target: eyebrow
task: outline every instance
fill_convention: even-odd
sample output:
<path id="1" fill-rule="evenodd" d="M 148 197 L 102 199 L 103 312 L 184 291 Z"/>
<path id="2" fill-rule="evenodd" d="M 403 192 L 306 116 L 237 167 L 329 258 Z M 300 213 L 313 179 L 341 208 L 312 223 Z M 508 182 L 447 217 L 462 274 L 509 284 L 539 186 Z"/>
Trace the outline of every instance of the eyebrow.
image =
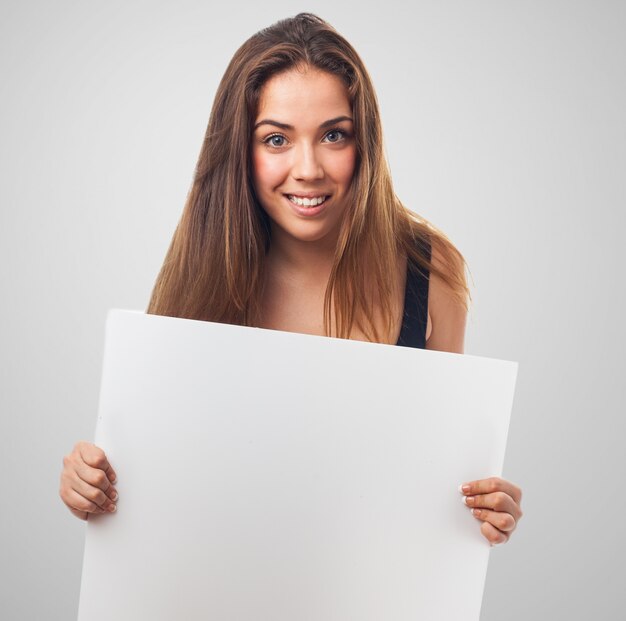
<path id="1" fill-rule="evenodd" d="M 293 130 L 294 128 L 292 125 L 281 123 L 277 121 L 269 119 L 264 119 L 255 124 L 254 129 L 255 130 L 260 126 L 264 124 L 272 125 L 286 130 Z M 353 119 L 347 116 L 343 115 L 326 121 L 322 123 L 319 127 L 321 129 L 335 124 L 341 121 L 347 120 L 348 121 L 353 121 Z"/>

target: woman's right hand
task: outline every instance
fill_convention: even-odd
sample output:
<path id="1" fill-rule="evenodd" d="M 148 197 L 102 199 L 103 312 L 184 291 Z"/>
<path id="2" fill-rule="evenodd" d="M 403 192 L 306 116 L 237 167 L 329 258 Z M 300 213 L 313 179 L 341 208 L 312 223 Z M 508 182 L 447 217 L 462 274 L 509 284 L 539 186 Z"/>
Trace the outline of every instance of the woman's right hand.
<path id="1" fill-rule="evenodd" d="M 83 520 L 88 520 L 88 513 L 107 513 L 116 511 L 117 491 L 113 485 L 117 478 L 102 449 L 91 443 L 80 441 L 75 446 L 72 452 L 63 458 L 63 468 L 61 476 L 60 495 L 62 500 L 74 515 Z"/>

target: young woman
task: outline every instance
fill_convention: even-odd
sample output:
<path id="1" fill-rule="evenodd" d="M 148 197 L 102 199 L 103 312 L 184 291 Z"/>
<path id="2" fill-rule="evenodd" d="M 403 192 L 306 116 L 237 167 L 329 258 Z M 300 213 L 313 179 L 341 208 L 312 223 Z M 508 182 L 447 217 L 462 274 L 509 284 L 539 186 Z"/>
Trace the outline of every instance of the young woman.
<path id="1" fill-rule="evenodd" d="M 396 197 L 384 155 L 382 129 L 374 88 L 358 53 L 330 25 L 311 13 L 303 13 L 259 31 L 237 50 L 219 85 L 189 196 L 149 302 L 148 313 L 462 353 L 469 294 L 466 282 L 464 258 L 443 233 L 408 209 Z M 103 451 L 91 443 L 79 442 L 65 459 L 59 494 L 71 512 L 83 520 L 90 514 L 115 511 L 116 476 Z M 507 541 L 521 516 L 521 490 L 509 481 L 494 477 L 465 483 L 459 491 L 479 522 L 482 533 L 492 545 Z"/>

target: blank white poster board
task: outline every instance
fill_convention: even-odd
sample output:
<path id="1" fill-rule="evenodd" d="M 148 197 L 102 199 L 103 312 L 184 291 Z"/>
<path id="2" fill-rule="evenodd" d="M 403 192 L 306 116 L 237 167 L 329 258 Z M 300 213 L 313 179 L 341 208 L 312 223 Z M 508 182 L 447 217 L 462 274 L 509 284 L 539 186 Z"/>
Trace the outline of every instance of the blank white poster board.
<path id="1" fill-rule="evenodd" d="M 87 525 L 78 621 L 196 620 L 235 621 L 351 621 L 478 620 L 490 548 L 480 532 L 480 523 L 463 503 L 457 487 L 464 481 L 501 475 L 518 365 L 514 362 L 355 341 L 149 315 L 135 311 L 112 310 L 107 319 L 103 372 L 95 443 L 105 451 L 118 476 L 119 505 L 116 513 L 90 516 Z"/>

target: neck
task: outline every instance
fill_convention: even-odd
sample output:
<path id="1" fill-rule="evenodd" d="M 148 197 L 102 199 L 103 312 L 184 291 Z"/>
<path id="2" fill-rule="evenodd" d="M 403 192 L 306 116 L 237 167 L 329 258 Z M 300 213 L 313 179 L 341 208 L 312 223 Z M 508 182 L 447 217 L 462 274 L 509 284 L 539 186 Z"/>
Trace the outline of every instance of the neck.
<path id="1" fill-rule="evenodd" d="M 276 227 L 272 227 L 272 242 L 267 256 L 268 262 L 272 269 L 295 277 L 299 280 L 312 282 L 327 281 L 334 261 L 337 239 L 336 235 L 327 236 L 322 239 L 314 241 L 301 241 L 289 235 Z"/>

